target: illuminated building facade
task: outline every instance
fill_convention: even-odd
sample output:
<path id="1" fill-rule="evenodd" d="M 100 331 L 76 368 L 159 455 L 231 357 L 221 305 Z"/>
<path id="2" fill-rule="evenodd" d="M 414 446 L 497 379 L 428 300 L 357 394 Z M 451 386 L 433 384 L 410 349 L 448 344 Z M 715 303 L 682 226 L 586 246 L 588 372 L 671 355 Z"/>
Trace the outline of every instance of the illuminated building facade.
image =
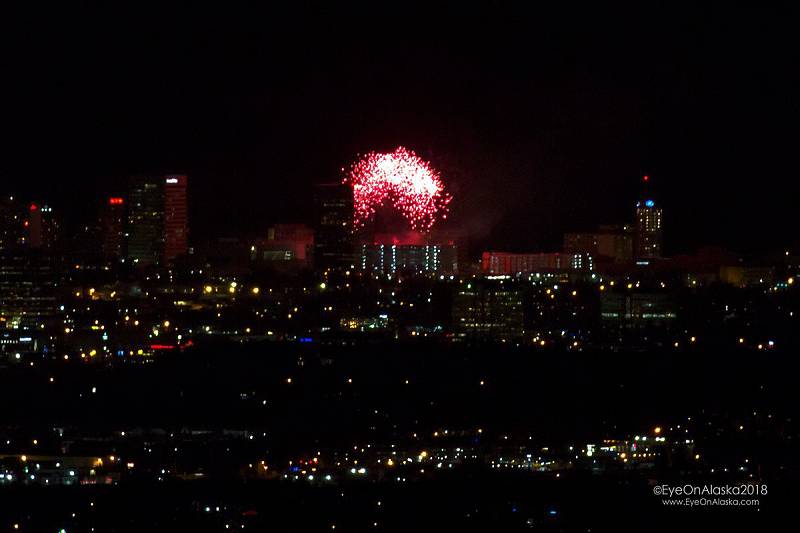
<path id="1" fill-rule="evenodd" d="M 636 226 L 635 241 L 635 259 L 640 260 L 654 259 L 662 257 L 662 209 L 656 206 L 654 200 L 648 199 L 637 202 L 635 228 Z"/>
<path id="2" fill-rule="evenodd" d="M 48 255 L 36 250 L 19 249 L 3 251 L 0 255 L 0 335 L 0 350 L 10 353 L 40 352 L 52 348 L 50 341 L 56 314 L 56 300 L 57 278 Z"/>
<path id="3" fill-rule="evenodd" d="M 425 245 L 401 244 L 361 244 L 360 269 L 366 272 L 380 273 L 393 275 L 399 273 L 430 274 L 455 274 L 457 270 L 457 250 L 454 244 L 429 244 Z"/>
<path id="4" fill-rule="evenodd" d="M 477 340 L 509 341 L 521 338 L 524 333 L 522 291 L 500 284 L 475 282 L 458 286 L 453 299 L 453 321 L 457 338 Z"/>
<path id="5" fill-rule="evenodd" d="M 522 254 L 502 252 L 483 252 L 481 265 L 483 273 L 491 275 L 511 275 L 544 272 L 590 271 L 594 268 L 592 256 L 586 253 L 544 253 Z"/>
<path id="6" fill-rule="evenodd" d="M 601 298 L 601 316 L 604 321 L 618 322 L 633 327 L 648 325 L 659 324 L 676 319 L 675 303 L 668 295 L 657 293 L 615 293 L 609 292 L 603 294 Z"/>
<path id="7" fill-rule="evenodd" d="M 163 179 L 158 177 L 136 177 L 131 180 L 128 198 L 127 243 L 127 257 L 135 266 L 144 266 L 158 264 L 163 246 L 163 216 L 164 212 L 163 191 Z"/>
<path id="8" fill-rule="evenodd" d="M 166 175 L 164 179 L 164 243 L 163 258 L 165 263 L 170 264 L 177 258 L 184 256 L 188 253 L 188 229 L 187 196 L 187 175 Z"/>
<path id="9" fill-rule="evenodd" d="M 346 269 L 355 267 L 355 252 L 353 228 L 354 212 L 353 194 L 349 186 L 338 183 L 316 185 L 314 193 L 315 220 L 314 229 L 314 263 L 316 268 L 320 270 L 341 268 Z"/>

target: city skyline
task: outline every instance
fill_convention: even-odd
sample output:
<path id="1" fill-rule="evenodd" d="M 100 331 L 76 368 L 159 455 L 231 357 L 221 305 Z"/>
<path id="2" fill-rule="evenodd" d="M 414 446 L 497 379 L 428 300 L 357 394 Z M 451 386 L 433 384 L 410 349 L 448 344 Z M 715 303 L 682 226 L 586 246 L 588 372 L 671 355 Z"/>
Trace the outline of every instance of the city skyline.
<path id="1" fill-rule="evenodd" d="M 169 6 L 61 5 L 5 16 L 0 43 L 0 532 L 423 531 L 588 531 L 778 530 L 793 519 L 800 471 L 796 380 L 800 345 L 800 238 L 796 229 L 794 140 L 800 113 L 797 103 L 795 5 L 678 4 L 649 2 L 635 4 L 437 3 Z"/>
<path id="2" fill-rule="evenodd" d="M 480 241 L 518 250 L 552 248 L 566 231 L 589 231 L 599 221 L 618 224 L 628 218 L 634 183 L 644 175 L 652 176 L 672 214 L 665 249 L 685 253 L 706 243 L 759 251 L 796 244 L 796 235 L 782 223 L 780 213 L 792 209 L 786 181 L 793 168 L 788 141 L 798 113 L 795 106 L 780 107 L 794 91 L 785 66 L 791 58 L 782 6 L 756 12 L 728 6 L 722 9 L 700 8 L 693 15 L 709 24 L 693 25 L 680 14 L 646 7 L 610 13 L 578 12 L 570 29 L 548 30 L 546 24 L 518 25 L 497 40 L 472 42 L 472 32 L 484 22 L 482 10 L 463 9 L 458 27 L 436 23 L 447 11 L 416 21 L 422 39 L 410 50 L 378 38 L 371 53 L 359 52 L 362 32 L 376 29 L 342 14 L 295 48 L 279 47 L 284 30 L 267 31 L 282 15 L 296 21 L 302 12 L 266 16 L 264 29 L 235 17 L 229 22 L 245 24 L 249 31 L 237 32 L 199 12 L 195 25 L 173 24 L 170 14 L 150 23 L 155 42 L 126 41 L 135 31 L 135 20 L 121 22 L 113 33 L 98 27 L 87 28 L 81 40 L 62 39 L 65 28 L 45 20 L 34 44 L 29 35 L 7 34 L 43 68 L 32 72 L 24 66 L 24 56 L 10 58 L 4 69 L 17 83 L 0 89 L 8 107 L 5 157 L 0 163 L 0 178 L 24 197 L 48 188 L 56 193 L 55 205 L 71 221 L 86 221 L 83 198 L 118 195 L 130 174 L 179 172 L 192 176 L 195 231 L 226 236 L 251 228 L 263 232 L 272 222 L 299 222 L 312 216 L 307 195 L 314 183 L 337 181 L 359 153 L 408 146 L 433 163 L 461 203 L 451 218 Z M 56 40 L 65 44 L 62 53 L 82 58 L 73 70 L 60 67 L 45 53 Z M 739 25 L 751 28 L 752 39 L 737 41 Z M 543 20 L 568 14 L 556 9 L 542 12 Z M 387 20 L 388 28 L 403 27 L 403 16 Z M 148 82 L 153 79 L 174 81 L 161 90 Z M 51 125 L 45 131 L 33 129 L 43 119 Z M 602 15 L 607 25 L 593 25 L 594 15 Z M 503 24 L 489 17 L 488 28 Z M 647 23 L 627 24 L 641 16 Z M 224 216 L 210 216 L 212 206 Z"/>
<path id="3" fill-rule="evenodd" d="M 381 200 L 376 204 L 368 226 L 364 226 L 365 219 L 354 206 L 352 183 L 348 183 L 348 174 L 344 172 L 340 182 L 314 184 L 308 193 L 316 204 L 318 192 L 328 188 L 340 188 L 349 197 L 345 204 L 338 205 L 337 226 L 341 217 L 348 221 L 348 232 L 355 247 L 363 243 L 388 244 L 420 244 L 433 238 L 433 242 L 443 239 L 452 243 L 455 235 L 470 260 L 478 260 L 487 251 L 521 253 L 583 252 L 594 258 L 598 256 L 615 257 L 617 262 L 667 259 L 671 256 L 686 256 L 712 249 L 719 249 L 751 259 L 794 253 L 794 243 L 778 245 L 766 249 L 728 248 L 718 245 L 719 240 L 701 243 L 690 249 L 676 244 L 663 229 L 664 204 L 653 199 L 663 197 L 653 185 L 650 175 L 642 175 L 631 190 L 637 190 L 635 203 L 629 207 L 628 218 L 614 221 L 603 219 L 586 222 L 578 232 L 561 231 L 556 243 L 527 250 L 518 242 L 498 241 L 506 245 L 498 245 L 485 239 L 478 239 L 447 220 L 448 210 L 438 217 L 437 228 L 416 230 L 402 220 L 401 211 L 388 200 Z M 48 231 L 47 245 L 76 238 L 80 232 L 95 226 L 103 233 L 104 247 L 125 245 L 126 253 L 121 255 L 121 248 L 113 255 L 137 257 L 126 248 L 133 245 L 137 234 L 141 234 L 145 248 L 157 247 L 146 253 L 153 257 L 161 256 L 169 262 L 192 253 L 193 245 L 203 247 L 220 237 L 240 239 L 244 242 L 255 242 L 267 238 L 276 226 L 300 224 L 316 232 L 320 232 L 318 207 L 298 220 L 297 216 L 260 223 L 234 233 L 216 234 L 212 232 L 198 235 L 188 230 L 192 210 L 190 179 L 186 174 L 132 175 L 126 180 L 128 188 L 123 195 L 92 199 L 97 208 L 93 217 L 84 220 L 83 228 L 69 227 L 69 233 L 63 226 L 62 212 L 53 214 L 52 204 L 45 202 L 40 210 L 36 203 L 11 195 L 4 198 L 8 205 L 17 204 L 26 235 L 34 235 L 33 228 L 39 228 L 36 233 L 41 246 L 41 212 L 45 210 L 55 226 Z M 135 184 L 151 182 L 154 196 L 148 209 L 158 209 L 161 214 L 149 234 L 144 236 L 145 227 L 134 206 L 142 204 L 141 196 Z M 115 210 L 128 221 L 118 231 L 130 227 L 134 233 L 122 235 L 109 244 L 108 223 L 113 225 L 112 232 L 118 230 L 111 213 Z M 380 227 L 373 226 L 375 207 L 379 208 Z M 665 234 L 673 248 L 664 248 Z M 668 227 L 672 230 L 672 221 L 668 210 Z M 32 215 L 24 217 L 25 205 Z M 154 260 L 147 260 L 141 264 L 152 264 Z"/>

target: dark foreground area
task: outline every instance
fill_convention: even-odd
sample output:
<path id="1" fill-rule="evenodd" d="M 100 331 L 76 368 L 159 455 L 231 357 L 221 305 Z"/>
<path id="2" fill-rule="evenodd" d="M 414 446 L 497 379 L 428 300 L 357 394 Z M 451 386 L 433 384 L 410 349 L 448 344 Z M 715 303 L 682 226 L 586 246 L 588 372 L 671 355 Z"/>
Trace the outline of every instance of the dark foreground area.
<path id="1" fill-rule="evenodd" d="M 692 351 L 655 353 L 567 353 L 496 347 L 446 348 L 426 344 L 332 348 L 268 344 L 235 345 L 210 344 L 148 362 L 89 366 L 53 360 L 0 368 L 0 528 L 29 531 L 280 531 L 443 530 L 554 531 L 663 530 L 691 527 L 762 528 L 786 518 L 798 493 L 798 431 L 793 416 L 796 368 L 790 354 L 775 351 L 763 356 Z M 663 484 L 767 486 L 766 493 L 746 505 L 707 501 L 692 508 L 663 502 L 653 489 Z"/>
<path id="2" fill-rule="evenodd" d="M 23 531 L 216 531 L 234 530 L 259 531 L 465 531 L 642 531 L 695 530 L 707 527 L 713 530 L 774 530 L 790 517 L 791 493 L 787 484 L 771 484 L 774 493 L 757 508 L 665 508 L 643 478 L 611 479 L 578 476 L 554 481 L 525 479 L 521 476 L 495 476 L 468 475 L 398 487 L 385 484 L 348 484 L 325 488 L 277 482 L 241 484 L 175 484 L 105 487 L 3 489 L 1 514 L 6 531 L 18 523 Z"/>

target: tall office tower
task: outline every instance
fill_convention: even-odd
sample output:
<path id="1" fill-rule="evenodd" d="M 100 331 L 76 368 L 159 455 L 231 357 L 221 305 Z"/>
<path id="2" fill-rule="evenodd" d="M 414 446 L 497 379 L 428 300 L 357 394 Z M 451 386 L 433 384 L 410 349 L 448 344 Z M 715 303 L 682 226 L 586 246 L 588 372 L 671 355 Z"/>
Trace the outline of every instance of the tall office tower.
<path id="1" fill-rule="evenodd" d="M 26 242 L 29 247 L 40 249 L 52 249 L 55 245 L 58 233 L 58 225 L 53 213 L 52 208 L 46 205 L 39 205 L 35 203 L 31 203 L 28 208 L 29 212 L 25 224 L 27 236 Z"/>
<path id="2" fill-rule="evenodd" d="M 188 251 L 187 185 L 187 175 L 169 175 L 164 177 L 164 246 L 163 257 L 165 263 L 170 263 L 179 257 L 186 255 Z"/>
<path id="3" fill-rule="evenodd" d="M 648 199 L 637 202 L 636 213 L 635 256 L 637 260 L 644 260 L 658 258 L 662 257 L 662 209 L 656 206 L 652 199 Z"/>
<path id="4" fill-rule="evenodd" d="M 118 259 L 123 257 L 124 247 L 125 211 L 125 203 L 123 198 L 119 197 L 111 197 L 103 207 L 101 215 L 100 225 L 102 233 L 102 253 L 105 259 Z"/>
<path id="5" fill-rule="evenodd" d="M 353 194 L 349 186 L 338 183 L 316 185 L 314 197 L 315 217 L 314 257 L 315 267 L 320 270 L 343 268 L 347 269 L 354 268 L 356 263 L 353 228 L 354 212 Z"/>
<path id="6" fill-rule="evenodd" d="M 140 176 L 131 179 L 128 200 L 129 204 L 128 209 L 126 238 L 127 236 L 127 257 L 135 266 L 144 266 L 158 264 L 162 256 L 164 244 L 164 178 L 158 177 L 144 177 Z"/>
<path id="7" fill-rule="evenodd" d="M 187 195 L 187 175 L 168 175 L 161 177 L 137 177 L 131 180 L 128 200 L 127 223 L 127 256 L 136 266 L 144 266 L 156 264 L 165 265 L 186 254 L 188 250 Z"/>
<path id="8" fill-rule="evenodd" d="M 0 200 L 0 249 L 6 249 L 15 247 L 25 242 L 24 219 L 22 207 L 13 196 L 3 196 Z"/>

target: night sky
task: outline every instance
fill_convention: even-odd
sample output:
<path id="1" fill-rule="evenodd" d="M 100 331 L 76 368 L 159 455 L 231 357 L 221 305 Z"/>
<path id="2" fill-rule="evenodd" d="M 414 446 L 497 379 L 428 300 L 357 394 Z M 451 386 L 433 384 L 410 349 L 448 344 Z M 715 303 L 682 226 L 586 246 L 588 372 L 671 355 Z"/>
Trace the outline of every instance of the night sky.
<path id="1" fill-rule="evenodd" d="M 666 253 L 688 252 L 703 244 L 724 244 L 740 251 L 777 249 L 798 242 L 796 222 L 798 107 L 796 12 L 788 4 L 744 10 L 721 3 L 703 8 L 650 2 L 648 7 L 590 8 L 572 2 L 552 11 L 466 7 L 458 3 L 434 11 L 422 4 L 391 2 L 391 9 L 366 6 L 292 11 L 104 11 L 97 8 L 3 15 L 0 25 L 0 177 L 4 191 L 55 205 L 72 224 L 91 219 L 104 196 L 124 192 L 125 177 L 133 173 L 186 171 L 190 176 L 193 239 L 241 233 L 260 234 L 273 222 L 310 222 L 311 183 L 335 180 L 359 152 L 407 146 L 435 164 L 454 196 L 451 223 L 469 231 L 476 249 L 556 250 L 564 232 L 631 220 L 642 174 L 649 174 L 665 212 Z"/>

